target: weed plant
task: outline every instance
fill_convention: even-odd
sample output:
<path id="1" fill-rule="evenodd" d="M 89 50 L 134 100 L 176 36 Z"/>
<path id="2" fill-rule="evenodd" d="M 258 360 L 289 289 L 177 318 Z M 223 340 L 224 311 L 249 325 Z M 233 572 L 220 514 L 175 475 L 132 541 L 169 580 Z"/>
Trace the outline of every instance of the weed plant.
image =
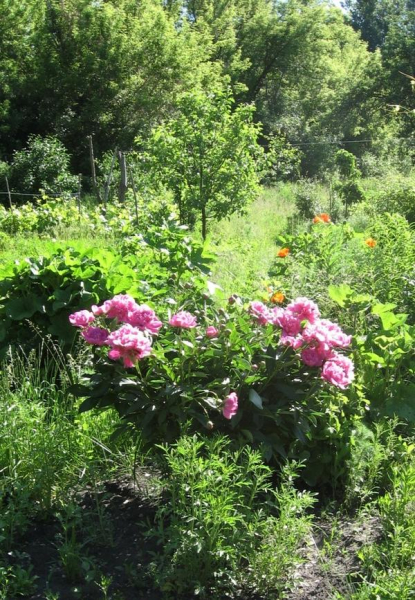
<path id="1" fill-rule="evenodd" d="M 175 598 L 195 594 L 203 598 L 239 597 L 243 589 L 262 594 L 269 598 L 278 598 L 280 593 L 289 586 L 290 574 L 300 560 L 299 550 L 310 529 L 311 519 L 308 512 L 315 500 L 310 493 L 298 493 L 292 484 L 297 475 L 298 465 L 285 466 L 279 488 L 274 492 L 271 480 L 272 471 L 262 463 L 260 453 L 249 448 L 232 451 L 228 439 L 218 436 L 210 439 L 194 437 L 182 437 L 174 446 L 163 446 L 168 478 L 164 490 L 164 500 L 157 510 L 155 525 L 147 534 L 156 539 L 160 550 L 154 557 L 152 576 L 166 596 Z"/>
<path id="2" fill-rule="evenodd" d="M 366 546 L 358 553 L 362 566 L 361 581 L 354 581 L 351 586 L 353 592 L 346 598 L 352 600 L 376 600 L 380 598 L 387 600 L 412 600 L 415 594 L 415 573 L 413 567 L 413 561 L 415 546 L 415 512 L 413 499 L 415 491 L 415 464 L 413 460 L 395 463 L 390 471 L 390 491 L 379 498 L 377 504 L 385 535 L 380 542 Z M 337 597 L 346 600 L 345 596 L 338 595 Z"/>
<path id="3" fill-rule="evenodd" d="M 14 355 L 7 364 L 3 364 L 0 381 L 0 418 L 3 433 L 0 442 L 0 455 L 2 519 L 0 525 L 0 544 L 7 549 L 12 548 L 15 541 L 28 529 L 31 519 L 47 517 L 56 506 L 57 500 L 61 503 L 70 498 L 76 489 L 81 489 L 105 471 L 107 477 L 119 462 L 118 451 L 109 449 L 109 438 L 117 419 L 111 411 L 92 419 L 78 413 L 77 407 L 68 398 L 62 377 L 58 381 L 56 365 L 52 359 L 45 365 L 40 365 L 34 354 L 24 361 Z M 40 386 L 38 374 L 42 374 L 42 381 Z"/>

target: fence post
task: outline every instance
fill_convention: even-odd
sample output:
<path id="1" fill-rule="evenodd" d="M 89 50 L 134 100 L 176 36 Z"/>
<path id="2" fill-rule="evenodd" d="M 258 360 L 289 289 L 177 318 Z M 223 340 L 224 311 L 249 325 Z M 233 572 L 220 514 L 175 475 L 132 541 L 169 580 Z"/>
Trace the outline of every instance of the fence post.
<path id="1" fill-rule="evenodd" d="M 12 203 L 11 193 L 10 191 L 9 184 L 7 176 L 5 176 L 5 178 L 7 190 L 9 200 L 10 208 L 11 209 L 13 208 Z"/>
<path id="2" fill-rule="evenodd" d="M 82 181 L 82 174 L 78 174 L 78 206 L 79 216 L 81 216 L 81 199 Z"/>
<path id="3" fill-rule="evenodd" d="M 133 191 L 135 208 L 136 224 L 138 227 L 138 203 L 137 196 L 134 179 L 134 176 L 131 169 L 131 165 L 126 162 L 126 166 L 127 168 L 127 164 L 130 171 L 130 177 Z"/>
<path id="4" fill-rule="evenodd" d="M 119 188 L 119 201 L 124 203 L 125 195 L 126 191 L 128 187 L 127 173 L 126 162 L 126 157 L 124 152 L 119 151 L 118 155 L 121 173 L 121 176 Z"/>
<path id="5" fill-rule="evenodd" d="M 97 183 L 96 176 L 95 162 L 93 144 L 92 135 L 90 135 L 89 137 L 88 135 L 89 143 L 90 154 L 91 170 L 94 190 L 96 194 L 98 202 L 101 203 L 101 199 Z"/>
<path id="6" fill-rule="evenodd" d="M 104 192 L 104 212 L 106 213 L 107 204 L 109 193 L 109 188 L 111 183 L 113 170 L 115 159 L 118 153 L 118 147 L 116 147 L 112 157 L 111 165 L 109 174 L 107 180 Z"/>

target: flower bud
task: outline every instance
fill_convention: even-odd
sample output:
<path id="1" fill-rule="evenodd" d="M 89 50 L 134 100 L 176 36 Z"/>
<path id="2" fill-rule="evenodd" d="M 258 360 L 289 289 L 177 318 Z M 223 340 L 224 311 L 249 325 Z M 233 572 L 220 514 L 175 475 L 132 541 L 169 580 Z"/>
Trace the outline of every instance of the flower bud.
<path id="1" fill-rule="evenodd" d="M 208 421 L 206 424 L 206 428 L 209 430 L 213 430 L 214 426 L 214 425 L 212 421 Z"/>

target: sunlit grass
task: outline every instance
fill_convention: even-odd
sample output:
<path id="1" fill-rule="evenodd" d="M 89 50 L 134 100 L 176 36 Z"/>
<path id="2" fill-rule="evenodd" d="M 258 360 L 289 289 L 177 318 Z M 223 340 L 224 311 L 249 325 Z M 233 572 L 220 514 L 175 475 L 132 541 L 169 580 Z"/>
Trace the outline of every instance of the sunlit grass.
<path id="1" fill-rule="evenodd" d="M 243 295 L 250 294 L 255 290 L 260 289 L 267 279 L 267 274 L 275 257 L 275 238 L 286 229 L 288 218 L 294 213 L 294 198 L 292 185 L 281 185 L 276 188 L 265 188 L 259 197 L 249 208 L 246 216 L 233 215 L 229 219 L 213 225 L 209 238 L 210 247 L 217 255 L 217 261 L 213 268 L 212 279 L 223 288 L 226 294 L 238 293 Z"/>

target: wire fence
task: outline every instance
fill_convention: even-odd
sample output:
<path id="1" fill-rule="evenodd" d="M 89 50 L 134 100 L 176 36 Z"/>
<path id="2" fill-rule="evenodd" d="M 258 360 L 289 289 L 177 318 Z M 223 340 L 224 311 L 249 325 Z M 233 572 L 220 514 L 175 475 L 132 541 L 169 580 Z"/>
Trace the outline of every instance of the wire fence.
<path id="1" fill-rule="evenodd" d="M 45 195 L 49 197 L 61 197 L 63 196 L 72 198 L 76 198 L 80 197 L 80 193 L 78 192 L 51 193 L 47 192 Z M 24 196 L 35 197 L 39 197 L 43 194 L 37 193 L 38 194 L 30 193 L 16 192 L 0 191 L 1 196 L 2 195 L 13 196 Z"/>

